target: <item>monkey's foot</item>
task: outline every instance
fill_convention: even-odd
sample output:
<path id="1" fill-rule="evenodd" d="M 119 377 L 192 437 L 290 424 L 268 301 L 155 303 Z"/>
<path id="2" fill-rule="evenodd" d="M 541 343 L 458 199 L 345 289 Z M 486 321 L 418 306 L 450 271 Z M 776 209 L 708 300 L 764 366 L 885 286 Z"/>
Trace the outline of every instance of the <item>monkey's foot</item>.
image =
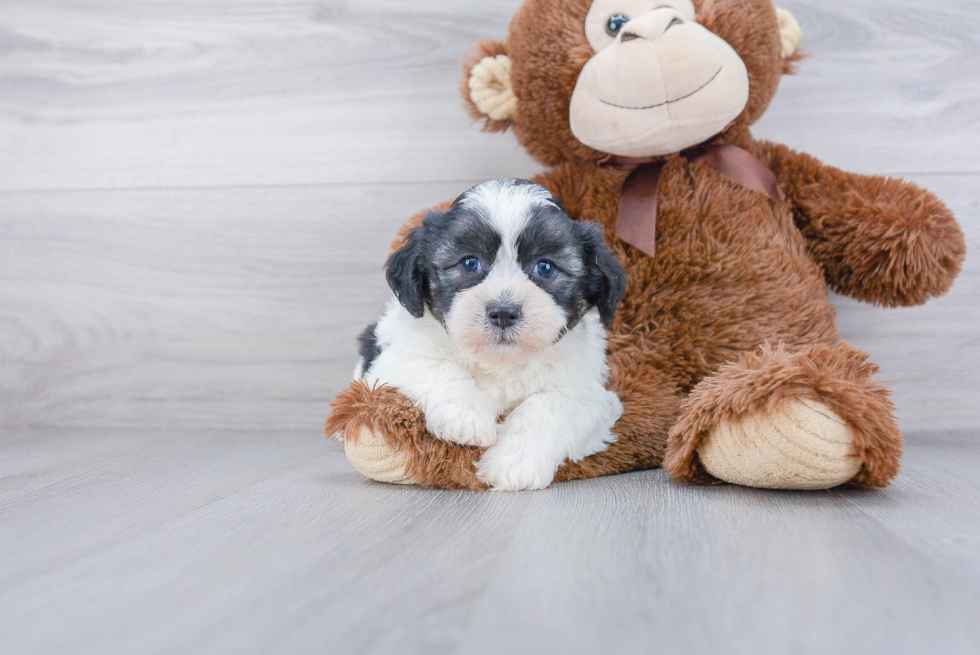
<path id="1" fill-rule="evenodd" d="M 878 368 L 867 361 L 867 356 L 842 343 L 834 347 L 816 345 L 794 353 L 784 348 L 764 348 L 727 365 L 695 387 L 683 404 L 684 414 L 671 431 L 664 466 L 672 476 L 684 481 L 698 483 L 725 482 L 761 488 L 802 490 L 830 488 L 844 484 L 873 487 L 887 487 L 898 472 L 902 439 L 895 423 L 887 391 L 871 379 Z"/>
<path id="2" fill-rule="evenodd" d="M 370 388 L 361 380 L 355 380 L 331 402 L 331 412 L 326 422 L 325 433 L 329 439 L 335 436 L 342 439 L 347 457 L 356 469 L 368 478 L 384 483 L 409 484 L 456 489 L 462 488 L 485 489 L 486 485 L 476 477 L 475 464 L 484 449 L 444 442 L 428 434 L 424 415 L 406 398 L 393 388 L 385 386 Z"/>
<path id="3" fill-rule="evenodd" d="M 366 428 L 361 428 L 356 438 L 344 440 L 344 449 L 348 459 L 357 471 L 369 478 L 379 482 L 395 484 L 416 484 L 407 471 L 409 462 L 407 453 L 391 448 L 382 436 L 377 435 Z"/>
<path id="4" fill-rule="evenodd" d="M 862 463 L 854 450 L 854 433 L 835 412 L 819 402 L 805 398 L 790 401 L 776 412 L 762 410 L 739 417 L 724 420 L 711 430 L 696 451 L 701 463 L 710 475 L 725 482 L 760 488 L 808 490 L 832 488 L 849 482 L 860 470 Z"/>

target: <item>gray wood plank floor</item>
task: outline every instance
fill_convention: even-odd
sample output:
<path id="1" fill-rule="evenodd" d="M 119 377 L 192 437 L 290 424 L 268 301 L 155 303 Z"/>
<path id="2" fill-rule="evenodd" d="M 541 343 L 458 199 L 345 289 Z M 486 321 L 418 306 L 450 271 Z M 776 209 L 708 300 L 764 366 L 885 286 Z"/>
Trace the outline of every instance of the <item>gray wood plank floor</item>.
<path id="1" fill-rule="evenodd" d="M 980 638 L 980 447 L 977 434 L 927 433 L 911 437 L 902 475 L 894 488 L 880 492 L 773 493 L 733 487 L 691 488 L 669 482 L 662 470 L 560 485 L 541 492 L 510 494 L 436 491 L 376 484 L 354 474 L 336 443 L 325 446 L 306 432 L 92 431 L 8 431 L 2 461 L 6 473 L 0 503 L 0 647 L 3 653 L 311 652 L 334 653 L 597 653 L 976 653 Z"/>
<path id="2" fill-rule="evenodd" d="M 235 0 L 0 0 L 0 653 L 267 652 L 477 653 L 490 652 L 977 653 L 980 644 L 980 265 L 974 255 L 980 243 L 980 17 L 975 0 L 784 0 L 800 21 L 811 57 L 783 87 L 756 132 L 850 170 L 905 177 L 934 190 L 955 210 L 970 242 L 966 269 L 951 294 L 920 309 L 885 310 L 835 298 L 843 334 L 879 362 L 910 444 L 896 486 L 881 492 L 780 493 L 676 486 L 660 471 L 555 486 L 542 492 L 509 495 L 435 491 L 373 484 L 354 474 L 338 446 L 318 436 L 327 403 L 350 375 L 354 335 L 375 317 L 387 293 L 380 268 L 393 231 L 407 216 L 487 178 L 534 175 L 539 169 L 507 135 L 482 135 L 466 120 L 457 96 L 458 59 L 478 40 L 503 37 L 518 0 Z"/>

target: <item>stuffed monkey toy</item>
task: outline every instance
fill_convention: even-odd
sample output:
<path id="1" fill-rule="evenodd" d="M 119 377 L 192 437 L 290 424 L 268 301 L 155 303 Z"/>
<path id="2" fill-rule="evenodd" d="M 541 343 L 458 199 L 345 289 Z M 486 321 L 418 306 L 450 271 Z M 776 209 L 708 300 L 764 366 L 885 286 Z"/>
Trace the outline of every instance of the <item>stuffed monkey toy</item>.
<path id="1" fill-rule="evenodd" d="M 534 179 L 554 193 L 575 219 L 596 221 L 629 277 L 627 294 L 609 333 L 610 387 L 625 405 L 609 449 L 557 469 L 556 482 L 663 466 L 676 479 L 692 483 L 728 483 L 772 489 L 823 489 L 843 485 L 886 487 L 898 473 L 902 444 L 887 390 L 873 379 L 878 367 L 840 338 L 827 289 L 868 302 L 891 307 L 918 305 L 949 290 L 965 255 L 965 240 L 949 209 L 934 195 L 908 182 L 844 172 L 782 145 L 754 139 L 749 129 L 764 113 L 780 82 L 800 58 L 800 28 L 792 15 L 763 0 L 526 0 L 512 19 L 507 42 L 482 42 L 464 66 L 463 93 L 470 112 L 490 132 L 510 130 L 546 171 Z M 394 389 L 354 382 L 334 400 L 326 434 L 341 434 L 349 460 L 365 475 L 376 480 L 450 488 L 486 488 L 474 471 L 483 450 L 441 442 L 427 433 L 423 415 Z M 403 229 L 394 245 L 421 219 L 417 215 Z"/>

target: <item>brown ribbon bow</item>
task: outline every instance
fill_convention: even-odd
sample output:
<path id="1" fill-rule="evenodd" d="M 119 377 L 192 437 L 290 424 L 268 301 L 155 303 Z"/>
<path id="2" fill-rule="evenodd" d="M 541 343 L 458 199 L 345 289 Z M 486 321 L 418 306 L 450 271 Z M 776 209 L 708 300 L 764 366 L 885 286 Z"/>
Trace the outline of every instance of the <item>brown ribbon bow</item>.
<path id="1" fill-rule="evenodd" d="M 652 257 L 656 249 L 657 187 L 664 163 L 676 156 L 643 159 L 610 157 L 601 165 L 638 165 L 625 182 L 621 195 L 616 230 L 617 237 Z M 680 155 L 694 162 L 704 163 L 736 182 L 748 188 L 765 194 L 777 204 L 782 205 L 782 200 L 775 174 L 747 150 L 733 145 L 717 145 L 685 152 Z"/>

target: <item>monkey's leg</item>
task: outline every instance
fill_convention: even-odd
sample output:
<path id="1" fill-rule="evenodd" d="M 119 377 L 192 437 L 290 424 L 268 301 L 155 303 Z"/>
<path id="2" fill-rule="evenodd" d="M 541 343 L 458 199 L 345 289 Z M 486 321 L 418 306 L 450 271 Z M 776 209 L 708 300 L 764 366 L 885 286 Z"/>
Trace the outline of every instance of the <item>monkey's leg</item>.
<path id="1" fill-rule="evenodd" d="M 326 422 L 325 433 L 328 437 L 340 434 L 348 458 L 357 470 L 367 477 L 381 482 L 401 484 L 414 484 L 454 489 L 483 489 L 487 487 L 476 477 L 474 464 L 484 449 L 444 442 L 430 435 L 426 429 L 423 413 L 394 388 L 383 386 L 371 389 L 363 381 L 355 380 L 331 402 L 331 412 Z"/>
<path id="2" fill-rule="evenodd" d="M 867 361 L 867 356 L 842 342 L 834 347 L 816 345 L 797 352 L 765 348 L 721 368 L 716 374 L 703 380 L 684 403 L 684 414 L 671 432 L 664 466 L 673 477 L 686 481 L 705 483 L 723 481 L 752 487 L 782 489 L 825 489 L 844 484 L 873 487 L 887 487 L 898 472 L 902 443 L 886 389 L 871 380 L 878 367 Z"/>
<path id="3" fill-rule="evenodd" d="M 452 488 L 486 489 L 485 485 L 475 476 L 475 464 L 484 449 L 447 443 L 433 437 L 426 431 L 424 416 L 412 403 L 390 387 L 369 388 L 363 382 L 355 381 L 334 400 L 326 426 L 326 435 L 341 434 L 348 459 L 360 473 L 372 479 L 382 482 Z M 575 463 L 566 463 L 556 474 L 556 481 L 596 477 L 628 471 L 660 467 L 666 445 L 668 431 L 679 411 L 680 395 L 667 377 L 640 356 L 632 356 L 628 348 L 610 355 L 611 375 L 608 387 L 618 394 L 624 406 L 624 413 L 613 429 L 619 437 L 607 450 Z"/>

